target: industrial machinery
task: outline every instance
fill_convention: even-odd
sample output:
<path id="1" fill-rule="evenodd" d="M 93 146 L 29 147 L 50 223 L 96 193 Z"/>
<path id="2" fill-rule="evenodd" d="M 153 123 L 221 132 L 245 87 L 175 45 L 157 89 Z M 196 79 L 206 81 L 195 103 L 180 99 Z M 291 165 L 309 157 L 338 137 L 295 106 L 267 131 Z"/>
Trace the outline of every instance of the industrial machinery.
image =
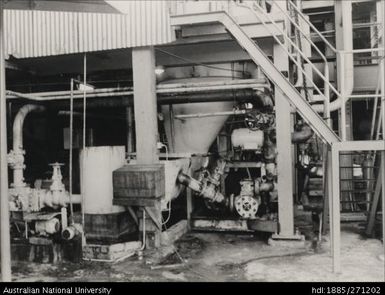
<path id="1" fill-rule="evenodd" d="M 314 186 L 330 185 L 333 190 L 339 187 L 326 182 L 324 170 L 332 161 L 326 163 L 326 154 L 332 151 L 341 136 L 351 141 L 344 133 L 350 124 L 342 116 L 351 117 L 341 102 L 347 97 L 346 108 L 354 106 L 349 98 L 353 90 L 353 58 L 348 44 L 331 45 L 310 21 L 323 15 L 316 6 L 309 18 L 291 1 L 253 1 L 249 7 L 240 1 L 223 1 L 228 7 L 216 7 L 219 1 L 182 1 L 187 6 L 182 8 L 207 7 L 206 12 L 174 14 L 166 31 L 172 27 L 177 40 L 169 40 L 158 44 L 132 45 L 132 59 L 123 67 L 115 60 L 124 55 L 124 46 L 93 55 L 89 60 L 104 59 L 98 73 L 87 71 L 86 55 L 84 59 L 83 83 L 77 80 L 78 91 L 73 89 L 75 79 L 71 79 L 70 91 L 40 92 L 26 94 L 10 91 L 8 97 L 35 100 L 34 104 L 22 105 L 13 122 L 13 146 L 8 156 L 9 166 L 13 171 L 13 182 L 9 189 L 9 205 L 12 213 L 13 237 L 36 246 L 81 238 L 83 259 L 112 262 L 136 253 L 141 257 L 144 248 L 168 246 L 188 230 L 247 232 L 263 232 L 280 235 L 282 239 L 300 240 L 294 225 L 293 195 L 297 193 L 296 203 L 319 214 L 323 209 L 323 193 L 313 194 Z M 53 134 L 43 139 L 50 140 L 65 129 L 67 138 L 56 142 L 63 158 L 53 158 L 51 178 L 35 181 L 33 187 L 24 182 L 23 173 L 25 166 L 22 132 L 24 119 L 31 111 L 52 111 L 53 121 L 59 121 Z M 344 36 L 342 43 L 349 43 L 352 24 L 343 16 L 339 27 L 325 20 L 325 31 Z M 372 139 L 377 128 L 376 140 L 380 138 L 380 118 L 377 105 L 373 105 Z M 349 184 L 358 175 L 351 171 L 341 179 L 341 191 L 351 195 Z M 378 174 L 369 168 L 361 173 L 368 183 Z M 342 157 L 344 166 L 356 168 L 350 157 Z M 342 1 L 337 1 L 334 14 L 342 16 Z M 122 23 L 125 39 L 129 36 L 126 26 Z M 338 206 L 332 206 L 335 214 L 339 214 Z M 365 200 L 371 199 L 370 192 L 366 192 Z M 341 108 L 341 119 L 335 111 Z M 68 162 L 63 170 L 62 159 Z M 104 89 L 98 87 L 103 83 L 107 83 Z M 337 67 L 331 66 L 334 61 L 334 53 Z M 73 186 L 80 190 L 74 194 Z M 370 154 L 365 164 L 370 164 Z"/>
<path id="2" fill-rule="evenodd" d="M 273 100 L 270 94 L 258 94 L 255 101 L 247 101 L 235 106 L 233 111 L 235 115 L 226 122 L 230 127 L 228 133 L 222 134 L 228 141 L 223 147 L 228 148 L 221 151 L 221 155 L 214 150 L 222 149 L 214 141 L 213 152 L 207 154 L 203 165 L 190 175 L 179 173 L 178 182 L 183 184 L 192 190 L 195 196 L 200 197 L 204 202 L 197 200 L 192 219 L 193 228 L 204 230 L 231 230 L 235 231 L 254 230 L 276 232 L 278 227 L 277 210 L 277 183 L 276 160 L 275 117 L 273 109 Z M 292 135 L 292 143 L 303 144 L 313 136 L 313 132 L 309 126 L 299 121 L 295 131 Z M 210 114 L 213 116 L 221 116 L 220 112 Z M 203 114 L 195 114 L 197 118 L 204 116 Z M 185 121 L 194 116 L 186 116 Z M 182 116 L 174 115 L 178 118 L 185 118 Z"/>
<path id="3" fill-rule="evenodd" d="M 61 253 L 59 241 L 61 239 L 71 240 L 81 230 L 81 226 L 73 224 L 69 227 L 68 218 L 67 205 L 73 201 L 76 203 L 80 202 L 79 198 L 76 200 L 72 200 L 62 181 L 62 177 L 61 168 L 63 164 L 57 162 L 50 165 L 52 168 L 52 178 L 43 180 L 36 180 L 33 188 L 24 182 L 23 171 L 25 169 L 23 143 L 23 124 L 26 116 L 33 111 L 43 111 L 44 107 L 33 105 L 24 105 L 19 111 L 14 120 L 13 131 L 13 147 L 8 156 L 8 162 L 10 167 L 13 171 L 13 182 L 9 190 L 9 206 L 13 223 L 15 229 L 13 232 L 15 239 L 26 239 L 31 245 L 29 259 L 34 260 L 38 246 L 53 246 L 53 262 L 61 261 Z"/>

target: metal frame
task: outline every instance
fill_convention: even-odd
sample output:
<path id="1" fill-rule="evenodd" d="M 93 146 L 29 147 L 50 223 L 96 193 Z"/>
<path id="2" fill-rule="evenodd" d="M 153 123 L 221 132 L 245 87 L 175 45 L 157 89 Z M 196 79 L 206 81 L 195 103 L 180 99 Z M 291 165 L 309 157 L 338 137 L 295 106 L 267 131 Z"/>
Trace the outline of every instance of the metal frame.
<path id="1" fill-rule="evenodd" d="M 384 175 L 385 149 L 385 141 L 381 140 L 375 141 L 345 141 L 331 144 L 331 148 L 328 153 L 328 158 L 329 167 L 331 168 L 328 179 L 331 180 L 328 184 L 329 198 L 329 212 L 330 220 L 331 242 L 331 252 L 333 259 L 333 272 L 337 273 L 341 272 L 341 252 L 340 213 L 340 165 L 339 156 L 340 152 L 355 151 L 382 151 L 382 175 Z M 384 205 L 385 191 L 383 188 L 382 193 L 382 198 L 383 202 L 382 211 L 383 216 L 385 216 L 385 209 Z M 385 235 L 385 221 L 383 218 L 383 235 Z M 385 188 L 385 178 L 382 178 L 382 187 Z"/>
<path id="2" fill-rule="evenodd" d="M 3 282 L 11 281 L 12 278 L 11 273 L 11 259 L 10 236 L 10 231 L 8 195 L 8 173 L 7 150 L 7 135 L 6 112 L 6 92 L 5 69 L 4 46 L 4 1 L 0 1 L 0 120 L 1 118 L 0 127 L 0 206 L 1 224 L 0 237 L 1 247 L 0 251 L 1 269 L 1 278 Z"/>
<path id="3" fill-rule="evenodd" d="M 192 14 L 176 17 L 178 18 L 172 17 L 171 21 L 173 26 L 182 25 L 203 24 L 214 23 L 218 22 L 223 24 L 230 34 L 236 39 L 240 46 L 246 50 L 254 62 L 259 65 L 268 78 L 277 85 L 286 96 L 290 103 L 296 107 L 298 111 L 307 123 L 311 125 L 316 132 L 328 143 L 340 141 L 340 139 L 329 127 L 325 122 L 313 109 L 309 103 L 305 101 L 297 90 L 275 66 L 264 53 L 262 49 L 248 36 L 232 17 L 225 12 L 221 11 L 221 12 L 206 13 L 200 14 Z"/>

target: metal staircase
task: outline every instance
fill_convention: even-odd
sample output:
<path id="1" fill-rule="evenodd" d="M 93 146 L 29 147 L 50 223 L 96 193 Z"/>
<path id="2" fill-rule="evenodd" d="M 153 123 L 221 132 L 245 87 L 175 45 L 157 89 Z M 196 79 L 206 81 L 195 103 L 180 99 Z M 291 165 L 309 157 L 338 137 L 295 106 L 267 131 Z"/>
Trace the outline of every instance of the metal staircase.
<path id="1" fill-rule="evenodd" d="M 218 12 L 214 12 L 195 14 L 191 14 L 179 16 L 173 16 L 170 23 L 175 26 L 206 24 L 215 23 L 222 23 L 226 29 L 244 50 L 248 53 L 250 57 L 261 69 L 268 78 L 285 94 L 291 105 L 295 107 L 299 113 L 303 118 L 324 141 L 330 145 L 335 142 L 339 142 L 340 139 L 333 131 L 318 113 L 317 113 L 296 88 L 277 68 L 270 60 L 261 49 L 245 32 L 235 20 L 235 19 L 225 12 L 222 11 Z M 309 58 L 304 56 L 305 60 Z"/>
<path id="2" fill-rule="evenodd" d="M 223 11 L 194 14 L 175 15 L 171 17 L 171 24 L 175 26 L 212 24 L 221 23 L 227 31 L 249 55 L 254 62 L 285 96 L 290 103 L 317 134 L 329 147 L 324 149 L 323 161 L 324 177 L 322 183 L 324 194 L 324 224 L 328 211 L 330 218 L 331 245 L 333 260 L 333 271 L 338 273 L 341 269 L 340 254 L 340 196 L 341 192 L 340 173 L 340 154 L 349 151 L 381 151 L 385 159 L 385 144 L 379 137 L 379 131 L 381 127 L 381 113 L 375 114 L 371 141 L 346 141 L 346 103 L 348 99 L 360 96 L 346 93 L 345 71 L 354 65 L 350 63 L 348 67 L 345 63 L 345 57 L 354 53 L 374 51 L 383 52 L 383 48 L 346 51 L 337 50 L 314 26 L 295 4 L 290 0 L 285 1 L 290 12 L 295 13 L 295 17 L 289 15 L 286 9 L 280 6 L 278 1 L 255 0 L 251 6 L 243 4 L 236 4 L 250 9 L 266 30 L 284 50 L 289 58 L 297 68 L 297 74 L 302 76 L 302 83 L 288 80 L 270 60 L 233 17 Z M 294 42 L 289 30 L 283 30 L 277 23 L 270 12 L 273 7 L 276 13 L 283 15 L 286 23 L 296 28 L 297 39 L 305 40 L 317 53 L 323 62 L 324 68 L 322 72 L 313 64 L 302 48 L 301 44 Z M 337 70 L 339 82 L 339 92 L 329 80 L 329 70 L 327 58 L 314 43 L 310 36 L 310 28 L 336 56 L 340 61 Z M 341 117 L 340 121 L 342 141 L 331 128 L 330 112 L 341 108 Z M 377 206 L 371 206 L 371 218 L 367 231 L 371 232 L 375 219 Z M 378 177 L 375 190 L 373 203 L 377 204 L 380 196 L 380 179 Z M 313 74 L 317 75 L 323 83 L 323 91 L 314 83 Z M 315 91 L 316 95 L 310 95 L 306 93 L 310 89 Z M 312 71 L 306 71 L 304 64 L 310 67 Z M 374 97 L 381 97 L 378 90 Z M 331 103 L 330 96 L 333 95 L 335 99 Z M 303 31 L 304 23 L 307 27 L 307 31 Z M 384 115 L 384 105 L 382 105 L 382 111 Z M 323 118 L 318 114 L 323 112 Z M 378 103 L 376 100 L 376 113 Z"/>

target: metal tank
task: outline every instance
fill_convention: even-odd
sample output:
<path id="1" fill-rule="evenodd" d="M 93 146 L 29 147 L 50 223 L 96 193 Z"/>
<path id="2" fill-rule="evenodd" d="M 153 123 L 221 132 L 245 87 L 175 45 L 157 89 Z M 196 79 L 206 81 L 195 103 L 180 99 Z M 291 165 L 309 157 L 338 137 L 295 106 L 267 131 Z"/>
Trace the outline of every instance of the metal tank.
<path id="1" fill-rule="evenodd" d="M 80 157 L 81 175 L 81 191 L 84 196 L 85 230 L 85 235 L 88 240 L 94 240 L 113 241 L 118 239 L 122 236 L 135 230 L 134 222 L 123 206 L 117 206 L 113 205 L 113 181 L 112 172 L 125 164 L 125 146 L 99 146 L 97 147 L 87 147 L 81 151 Z"/>
<path id="2" fill-rule="evenodd" d="M 230 101 L 225 101 L 221 102 L 212 102 L 175 104 L 171 107 L 168 105 L 163 105 L 161 110 L 164 117 L 164 125 L 170 152 L 179 153 L 187 153 L 206 154 L 229 116 L 218 116 L 199 118 L 177 119 L 173 118 L 174 115 L 232 111 L 234 103 Z M 232 65 L 229 63 L 217 65 L 215 69 L 202 66 L 193 67 L 193 71 L 188 67 L 175 68 L 166 70 L 168 79 L 159 84 L 194 83 L 199 83 L 215 81 L 225 81 L 243 78 L 241 72 L 245 65 L 241 64 Z M 206 93 L 201 92 L 203 97 Z M 231 68 L 233 72 L 229 74 Z M 249 70 L 252 70 L 248 64 Z"/>

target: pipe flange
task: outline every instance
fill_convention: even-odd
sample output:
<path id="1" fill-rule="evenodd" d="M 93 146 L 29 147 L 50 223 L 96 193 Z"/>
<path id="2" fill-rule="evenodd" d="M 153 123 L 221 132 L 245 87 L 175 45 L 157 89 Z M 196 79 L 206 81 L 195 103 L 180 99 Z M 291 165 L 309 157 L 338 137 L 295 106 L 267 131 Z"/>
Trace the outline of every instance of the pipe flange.
<path id="1" fill-rule="evenodd" d="M 23 150 L 11 150 L 8 155 L 8 162 L 9 166 L 13 169 L 25 169 L 24 158 L 25 151 Z"/>
<path id="2" fill-rule="evenodd" d="M 235 198 L 235 207 L 238 213 L 242 218 L 249 219 L 254 219 L 259 207 L 259 201 L 255 198 L 253 196 L 247 195 L 240 195 Z"/>

